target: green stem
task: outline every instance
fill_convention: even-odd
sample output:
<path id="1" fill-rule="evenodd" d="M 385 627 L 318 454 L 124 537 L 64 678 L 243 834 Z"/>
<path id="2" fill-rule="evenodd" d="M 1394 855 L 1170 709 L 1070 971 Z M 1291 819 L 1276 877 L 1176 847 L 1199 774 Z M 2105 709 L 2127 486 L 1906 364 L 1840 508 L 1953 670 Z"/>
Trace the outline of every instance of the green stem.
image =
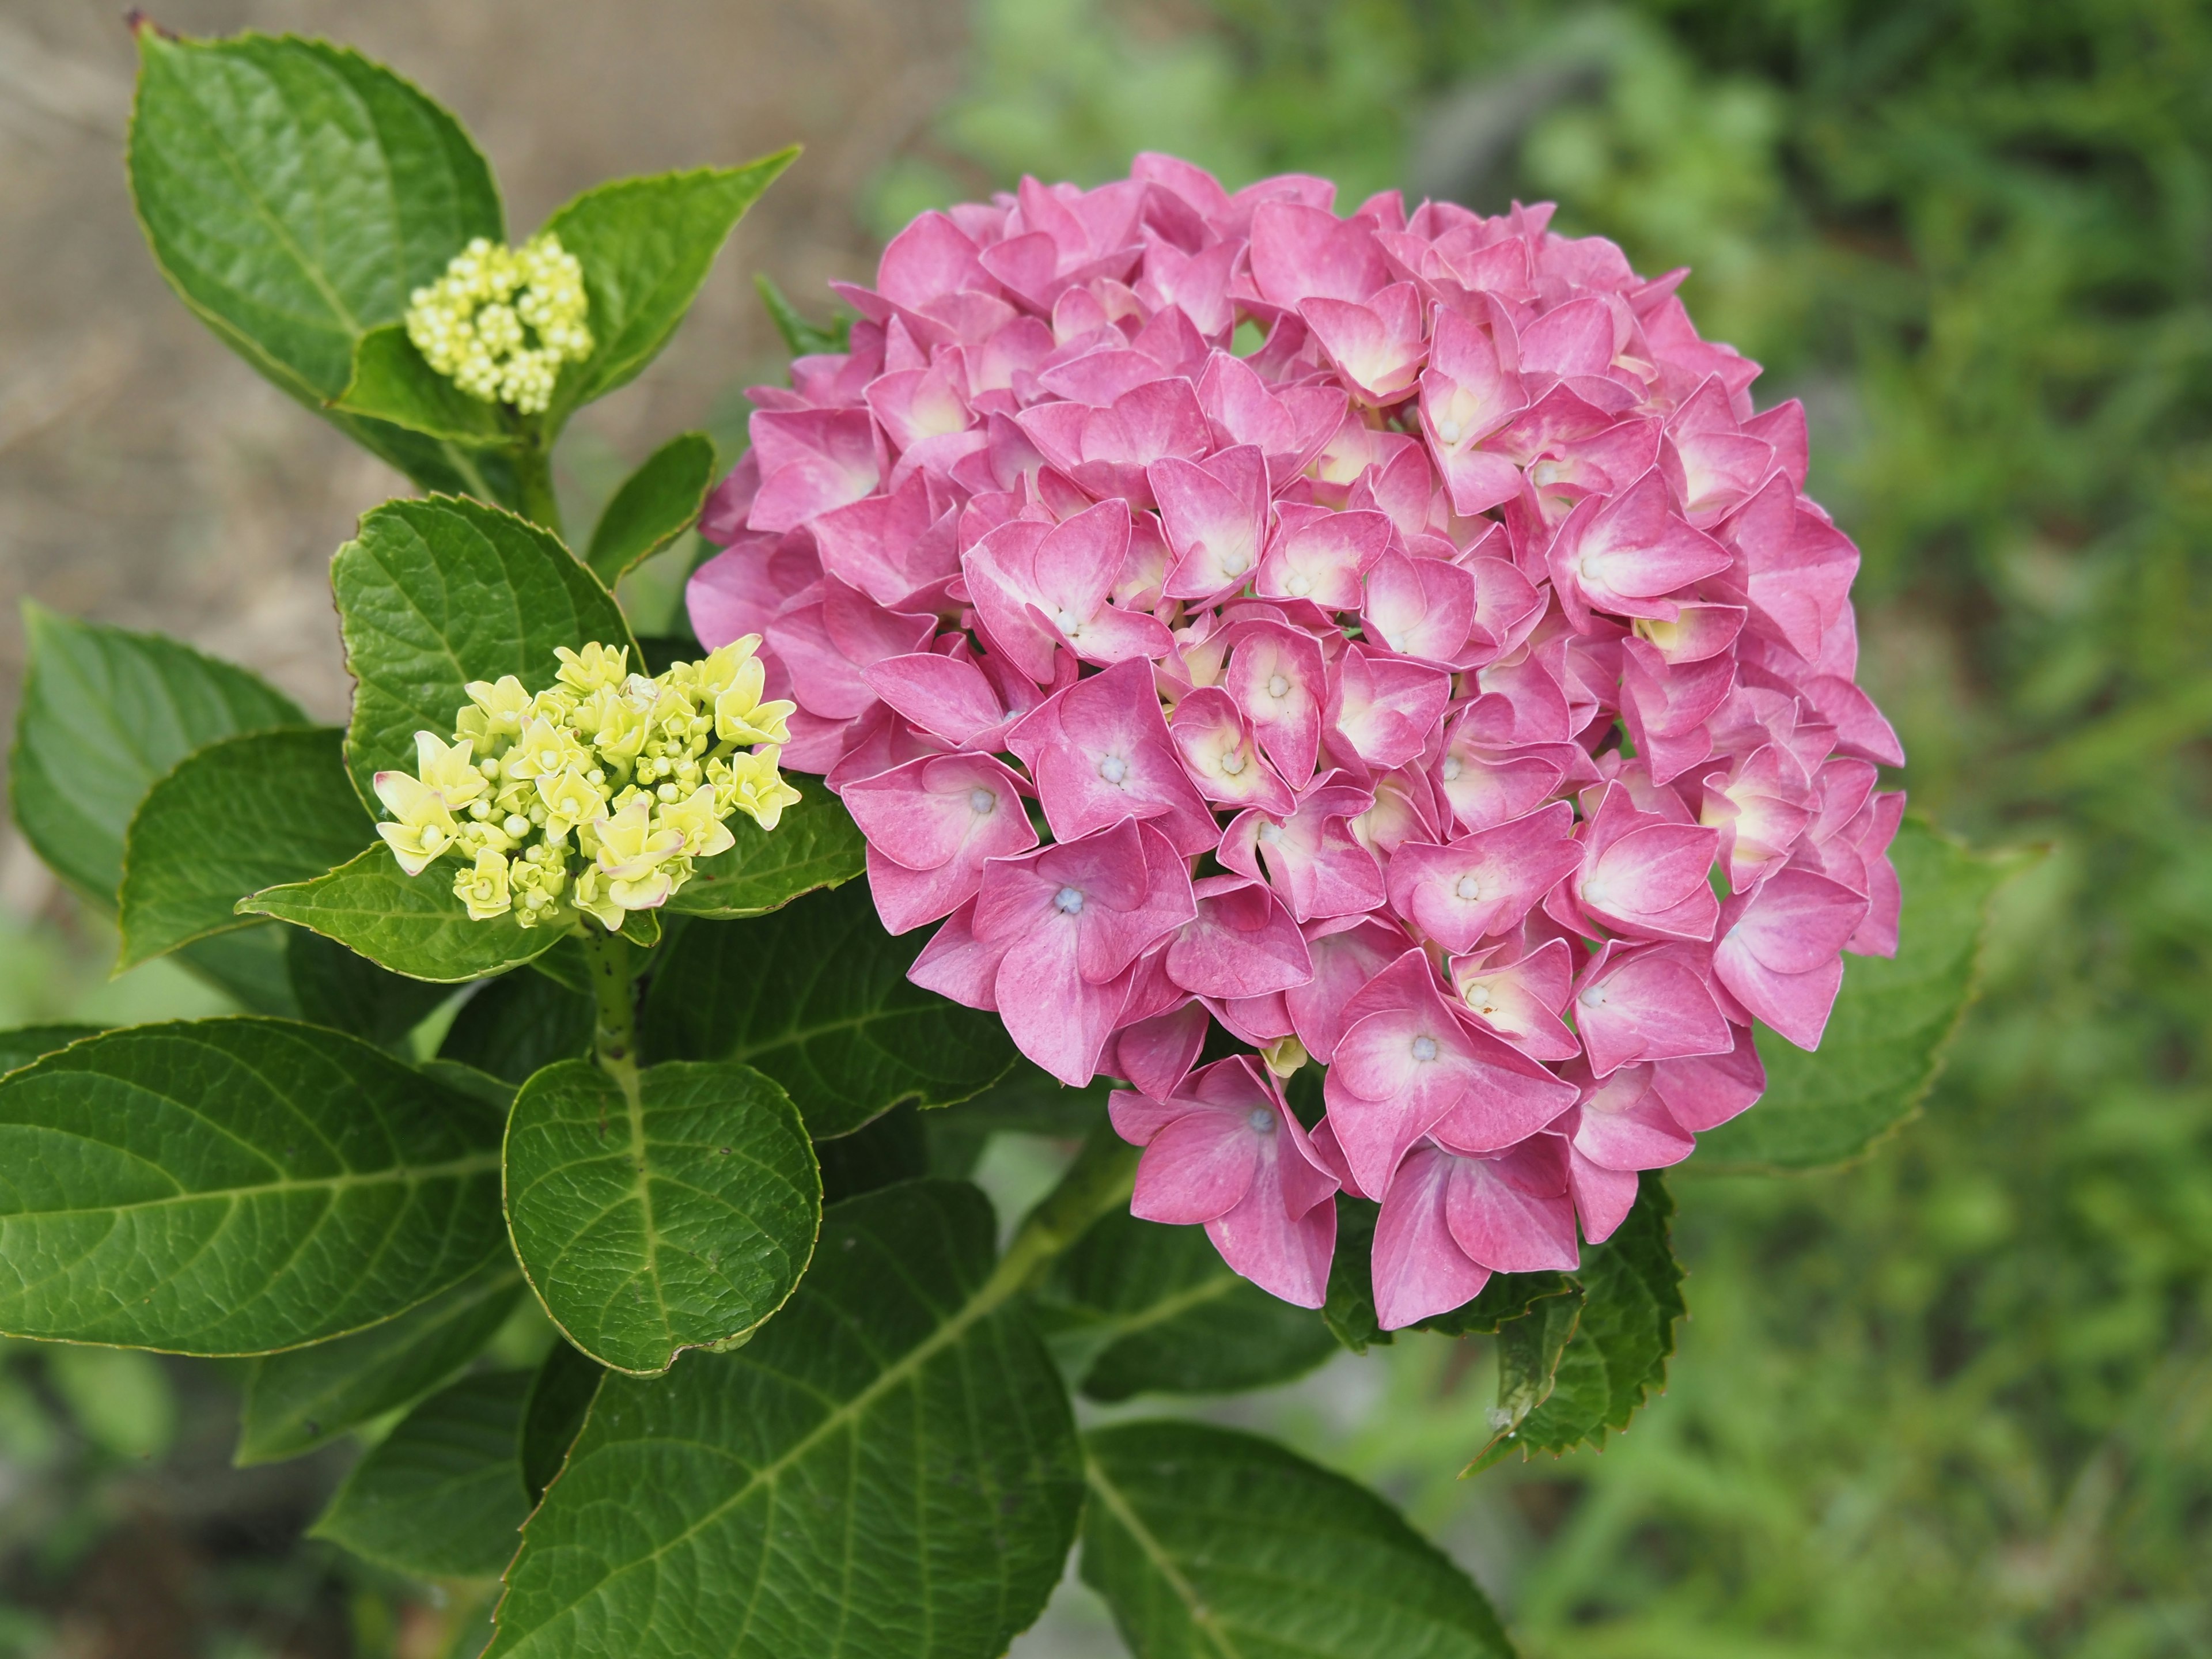
<path id="1" fill-rule="evenodd" d="M 1139 1150 L 1121 1140 L 1107 1121 L 1095 1124 L 1078 1155 L 1054 1188 L 1029 1213 L 978 1298 L 993 1304 L 1041 1284 L 1052 1264 L 1103 1216 L 1128 1202 L 1133 1186 Z"/>
<path id="2" fill-rule="evenodd" d="M 619 933 L 607 933 L 587 921 L 582 936 L 596 1001 L 594 1053 L 600 1067 L 622 1087 L 626 1100 L 635 1104 L 639 1097 L 638 1067 L 635 1056 L 635 979 L 639 954 L 630 941 Z"/>
<path id="3" fill-rule="evenodd" d="M 513 451 L 519 497 L 523 515 L 566 539 L 562 518 L 552 481 L 550 453 L 533 439 L 517 445 Z"/>

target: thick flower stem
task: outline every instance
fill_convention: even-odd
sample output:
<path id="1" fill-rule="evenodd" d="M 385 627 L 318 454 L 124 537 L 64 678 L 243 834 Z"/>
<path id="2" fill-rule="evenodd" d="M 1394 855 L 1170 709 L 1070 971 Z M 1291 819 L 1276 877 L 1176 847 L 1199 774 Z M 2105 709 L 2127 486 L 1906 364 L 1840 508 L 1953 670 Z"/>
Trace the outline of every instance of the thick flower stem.
<path id="1" fill-rule="evenodd" d="M 587 924 L 582 935 L 596 1002 L 594 1054 L 599 1066 L 620 1085 L 626 1099 L 635 1103 L 638 1098 L 638 1067 L 635 1056 L 635 979 L 639 954 L 635 945 L 620 933 L 608 933 Z"/>
<path id="2" fill-rule="evenodd" d="M 534 439 L 516 444 L 512 451 L 520 504 L 523 516 L 566 538 L 561 513 L 552 481 L 550 452 Z"/>
<path id="3" fill-rule="evenodd" d="M 1139 1149 L 1125 1143 L 1105 1121 L 1095 1125 L 1078 1155 L 1054 1188 L 1032 1209 L 1003 1255 L 983 1294 L 988 1299 L 995 1290 L 999 1299 L 1033 1288 L 1042 1281 L 1052 1264 L 1103 1216 L 1128 1202 L 1133 1186 Z"/>

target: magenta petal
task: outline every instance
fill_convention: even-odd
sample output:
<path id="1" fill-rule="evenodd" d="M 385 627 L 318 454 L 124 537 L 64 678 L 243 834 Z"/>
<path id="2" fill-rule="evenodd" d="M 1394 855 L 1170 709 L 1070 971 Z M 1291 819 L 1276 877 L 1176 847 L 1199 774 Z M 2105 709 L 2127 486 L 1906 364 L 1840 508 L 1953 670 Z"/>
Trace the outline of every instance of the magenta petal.
<path id="1" fill-rule="evenodd" d="M 1607 1169 L 1632 1170 L 1669 1166 L 1688 1158 L 1694 1148 L 1694 1138 L 1674 1120 L 1653 1085 L 1650 1066 L 1622 1067 L 1603 1081 L 1593 1083 L 1579 1103 L 1578 1122 L 1571 1138 L 1575 1150 L 1595 1164 Z"/>
<path id="2" fill-rule="evenodd" d="M 1201 1052 L 1209 1019 L 1201 1004 L 1188 1003 L 1122 1027 L 1116 1034 L 1111 1052 L 1111 1069 L 1154 1098 L 1165 1099 L 1182 1085 Z"/>
<path id="3" fill-rule="evenodd" d="M 1245 1197 L 1227 1212 L 1206 1223 L 1209 1237 L 1231 1269 L 1281 1299 L 1297 1306 L 1319 1309 L 1324 1302 L 1336 1231 L 1336 1211 L 1334 1204 L 1317 1204 L 1293 1215 L 1285 1203 L 1274 1167 L 1265 1164 Z"/>
<path id="4" fill-rule="evenodd" d="M 1398 1168 L 1383 1198 L 1374 1235 L 1372 1258 L 1373 1288 L 1379 1325 L 1386 1330 L 1401 1328 L 1429 1316 L 1455 1310 L 1479 1294 L 1491 1276 L 1490 1270 L 1470 1260 L 1451 1236 L 1446 1217 L 1446 1192 L 1454 1159 L 1431 1146 L 1412 1152 Z"/>
<path id="5" fill-rule="evenodd" d="M 1700 1133 L 1735 1117 L 1757 1102 L 1766 1088 L 1765 1069 L 1747 1027 L 1731 1026 L 1735 1044 L 1728 1053 L 1658 1062 L 1652 1066 L 1653 1084 L 1672 1116 L 1685 1130 Z"/>
<path id="6" fill-rule="evenodd" d="M 1573 1207 L 1569 1194 L 1565 1152 L 1555 1136 L 1539 1135 L 1497 1158 L 1454 1159 L 1444 1194 L 1447 1224 L 1453 1238 L 1469 1259 L 1496 1272 L 1571 1271 L 1578 1265 Z"/>
<path id="7" fill-rule="evenodd" d="M 1571 1151 L 1570 1154 L 1570 1179 L 1572 1195 L 1584 1238 L 1592 1244 L 1602 1243 L 1614 1232 L 1635 1204 L 1640 1186 L 1636 1173 L 1604 1170 Z"/>
<path id="8" fill-rule="evenodd" d="M 1251 1130 L 1242 1110 L 1201 1108 L 1189 1111 L 1152 1133 L 1139 1163 L 1130 1212 L 1141 1219 L 1177 1224 L 1200 1224 L 1228 1213 L 1252 1189 L 1261 1159 L 1261 1137 Z"/>

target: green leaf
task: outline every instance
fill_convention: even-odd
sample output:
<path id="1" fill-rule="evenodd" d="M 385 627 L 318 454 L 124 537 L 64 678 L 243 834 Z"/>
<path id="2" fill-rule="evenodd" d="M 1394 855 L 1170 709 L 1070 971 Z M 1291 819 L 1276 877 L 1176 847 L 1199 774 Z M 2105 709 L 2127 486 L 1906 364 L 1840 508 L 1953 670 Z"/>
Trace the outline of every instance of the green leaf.
<path id="1" fill-rule="evenodd" d="M 180 947 L 173 955 L 176 960 L 236 1001 L 243 1011 L 289 1019 L 300 1018 L 300 1010 L 289 979 L 289 944 L 294 930 L 269 923 L 211 935 Z"/>
<path id="2" fill-rule="evenodd" d="M 606 1370 L 567 1341 L 556 1340 L 533 1379 L 525 1409 L 520 1440 L 520 1455 L 526 1486 L 533 1506 L 559 1472 L 576 1439 Z"/>
<path id="3" fill-rule="evenodd" d="M 769 832 L 740 813 L 728 823 L 737 844 L 726 852 L 697 861 L 692 878 L 667 903 L 669 912 L 717 920 L 736 920 L 767 914 L 811 891 L 844 884 L 865 872 L 866 841 L 842 805 L 816 779 L 793 776 L 786 780 L 802 794 L 802 800 L 785 810 L 775 830 Z"/>
<path id="4" fill-rule="evenodd" d="M 122 950 L 118 970 L 206 935 L 256 924 L 235 913 L 237 900 L 267 886 L 309 878 L 351 857 L 375 831 L 345 775 L 342 732 L 333 728 L 279 728 L 217 740 L 186 757 L 149 790 L 132 817 L 126 838 L 119 901 Z"/>
<path id="5" fill-rule="evenodd" d="M 520 1370 L 469 1376 L 424 1401 L 356 1465 L 309 1532 L 393 1571 L 427 1578 L 488 1577 L 497 1574 L 514 1554 L 517 1531 L 530 1509 L 518 1453 L 522 1413 L 532 1374 Z"/>
<path id="6" fill-rule="evenodd" d="M 1141 1659 L 1510 1659 L 1512 1650 L 1487 1600 L 1472 1580 L 1374 1492 L 1257 1436 L 1194 1422 L 1136 1422 L 1094 1431 L 1084 1437 L 1090 1498 L 1083 1522 L 1082 1578 L 1107 1599 L 1125 1642 Z"/>
<path id="7" fill-rule="evenodd" d="M 658 449 L 617 489 L 592 532 L 586 562 L 611 590 L 623 574 L 661 550 L 696 522 L 714 479 L 716 459 L 714 441 L 703 433 L 681 433 Z"/>
<path id="8" fill-rule="evenodd" d="M 86 1024 L 53 1024 L 0 1030 L 0 1073 L 10 1072 L 82 1038 L 99 1035 L 103 1028 Z"/>
<path id="9" fill-rule="evenodd" d="M 297 706 L 247 672 L 204 655 L 177 641 L 63 617 L 27 602 L 23 612 L 30 659 L 10 765 L 14 815 L 33 848 L 49 866 L 96 903 L 112 908 L 122 876 L 125 831 L 139 804 L 154 784 L 188 755 L 211 742 L 239 733 L 307 723 Z"/>
<path id="10" fill-rule="evenodd" d="M 261 1353 L 326 1340 L 392 1317 L 469 1275 L 503 1249 L 498 1205 L 495 1118 L 376 1048 L 320 1027 L 242 1017 L 127 1028 L 70 1047 L 0 1081 L 0 1333 L 214 1355 Z"/>
<path id="11" fill-rule="evenodd" d="M 1014 1049 L 996 1015 L 961 1007 L 909 983 L 904 975 L 923 942 L 920 933 L 896 939 L 884 933 L 865 887 L 856 884 L 811 896 L 769 916 L 738 923 L 692 923 L 672 942 L 653 980 L 645 1005 L 642 1047 L 656 1058 L 740 1060 L 769 1073 L 789 1092 L 817 1139 L 849 1133 L 904 1099 L 937 1107 L 966 1099 L 996 1081 L 1012 1064 Z"/>
<path id="12" fill-rule="evenodd" d="M 844 352 L 849 348 L 851 317 L 841 311 L 827 327 L 815 325 L 805 317 L 765 272 L 756 273 L 754 280 L 757 290 L 793 357 Z"/>
<path id="13" fill-rule="evenodd" d="M 440 1057 L 465 1063 L 518 1086 L 536 1072 L 559 1060 L 582 1057 L 590 1048 L 595 1024 L 594 1000 L 539 974 L 514 972 L 483 985 L 461 1007 L 440 1049 Z"/>
<path id="14" fill-rule="evenodd" d="M 553 684 L 559 665 L 555 647 L 595 642 L 629 647 L 632 664 L 639 660 L 629 630 L 611 596 L 550 532 L 499 508 L 452 496 L 388 501 L 363 517 L 357 538 L 341 547 L 333 562 L 332 579 L 350 671 L 358 683 L 345 750 L 356 789 L 375 812 L 371 778 L 379 769 L 413 769 L 416 730 L 451 737 L 470 682 L 515 675 L 533 693 Z"/>
<path id="15" fill-rule="evenodd" d="M 309 881 L 270 888 L 239 902 L 241 913 L 270 915 L 313 930 L 398 975 L 447 985 L 502 972 L 552 948 L 568 934 L 554 927 L 523 928 L 511 913 L 486 921 L 472 921 L 451 886 L 459 865 L 450 858 L 434 862 L 418 877 L 408 877 L 380 842 L 347 862 Z"/>
<path id="16" fill-rule="evenodd" d="M 532 1076 L 517 1097 L 506 1137 L 504 1184 L 509 1230 L 526 1273 L 556 1324 L 580 1350 L 606 1366 L 635 1375 L 662 1372 L 685 1347 L 726 1347 L 742 1340 L 781 1307 L 806 1268 L 821 1222 L 821 1182 L 802 1121 L 781 1088 L 747 1066 L 678 1063 L 645 1070 L 631 1098 L 595 1063 L 568 1060 Z"/>
<path id="17" fill-rule="evenodd" d="M 828 1212 L 817 1260 L 788 1305 L 750 1345 L 731 1354 L 692 1354 L 658 1382 L 607 1376 L 564 1469 L 527 1525 L 501 1608 L 490 1656 L 622 1654 L 632 1659 L 770 1659 L 838 1653 L 917 1659 L 995 1659 L 1041 1610 L 1060 1574 L 1081 1501 L 1079 1453 L 1063 1388 L 1017 1304 L 1020 1272 L 994 1273 L 992 1211 L 974 1188 L 928 1180 L 848 1200 Z"/>
<path id="18" fill-rule="evenodd" d="M 831 1203 L 933 1173 L 929 1133 L 919 1109 L 909 1103 L 887 1112 L 855 1133 L 816 1143 L 815 1151 L 821 1170 L 824 1203 Z"/>
<path id="19" fill-rule="evenodd" d="M 1669 1243 L 1669 1223 L 1674 1206 L 1660 1171 L 1644 1172 L 1637 1201 L 1618 1230 L 1603 1244 L 1584 1247 L 1576 1276 L 1584 1292 L 1578 1322 L 1558 1357 L 1552 1387 L 1544 1395 L 1540 1377 L 1502 1374 L 1500 1410 L 1510 1413 L 1507 1389 L 1543 1395 L 1516 1429 L 1508 1428 L 1479 1455 L 1470 1470 L 1490 1467 L 1518 1448 L 1525 1458 L 1541 1449 L 1559 1453 L 1586 1443 L 1602 1447 L 1606 1430 L 1623 1431 L 1650 1392 L 1663 1387 L 1666 1361 L 1673 1352 L 1674 1321 L 1686 1310 L 1680 1291 L 1682 1272 Z M 1520 1364 L 1547 1346 L 1554 1329 L 1516 1335 Z M 1561 1318 L 1563 1311 L 1543 1307 L 1539 1312 L 1547 1321 Z"/>
<path id="20" fill-rule="evenodd" d="M 1100 1219 L 1057 1264 L 1042 1312 L 1054 1350 L 1079 1368 L 1081 1390 L 1091 1398 L 1115 1402 L 1144 1392 L 1225 1393 L 1286 1381 L 1310 1370 L 1337 1352 L 1337 1343 L 1317 1314 L 1281 1301 L 1231 1271 L 1200 1227 L 1158 1225 L 1116 1210 Z"/>
<path id="21" fill-rule="evenodd" d="M 356 343 L 349 382 L 333 406 L 339 413 L 370 416 L 438 440 L 474 449 L 508 447 L 524 441 L 520 427 L 497 405 L 470 395 L 430 366 L 408 337 L 404 324 L 394 323 L 368 331 Z"/>
<path id="22" fill-rule="evenodd" d="M 1856 1158 L 1916 1114 L 1942 1067 L 1946 1045 L 1974 994 L 1980 947 L 1993 895 L 2027 860 L 2018 854 L 1978 855 L 1911 818 L 1901 825 L 1891 850 L 1904 896 L 1899 951 L 1893 959 L 1847 955 L 1843 984 L 1818 1051 L 1802 1052 L 1760 1026 L 1755 1035 L 1769 1080 L 1765 1094 L 1753 1109 L 1698 1138 L 1697 1171 L 1811 1169 Z"/>
<path id="23" fill-rule="evenodd" d="M 706 168 L 613 181 L 591 190 L 557 210 L 544 226 L 583 266 L 594 350 L 581 362 L 565 364 L 544 423 L 548 434 L 557 433 L 573 410 L 629 383 L 662 350 L 699 292 L 725 240 L 746 210 L 799 153 L 793 147 L 736 168 Z"/>
<path id="24" fill-rule="evenodd" d="M 1525 1315 L 1505 1322 L 1498 1330 L 1497 1403 L 1491 1414 L 1493 1436 L 1485 1452 L 1515 1435 L 1530 1413 L 1551 1395 L 1565 1352 L 1579 1325 L 1584 1298 L 1580 1287 L 1571 1287 L 1562 1294 L 1540 1299 Z"/>
<path id="25" fill-rule="evenodd" d="M 282 928 L 286 946 L 288 977 L 302 1020 L 329 1026 L 387 1048 L 403 1048 L 409 1034 L 453 994 L 447 987 L 392 974 L 335 941 L 301 927 Z"/>
<path id="26" fill-rule="evenodd" d="M 399 427 L 325 409 L 348 388 L 361 336 L 401 320 L 413 288 L 434 280 L 472 236 L 504 239 L 502 211 L 488 167 L 456 120 L 417 89 L 359 54 L 318 41 L 248 34 L 222 40 L 181 40 L 146 25 L 137 30 L 143 64 L 127 158 L 134 202 L 157 266 L 188 307 L 268 379 L 428 487 L 481 486 L 462 455 Z"/>
<path id="27" fill-rule="evenodd" d="M 383 1413 L 408 1406 L 441 1385 L 480 1354 L 524 1294 L 524 1279 L 514 1262 L 501 1260 L 396 1317 L 344 1337 L 258 1358 L 246 1372 L 235 1464 L 246 1466 L 298 1456 Z"/>

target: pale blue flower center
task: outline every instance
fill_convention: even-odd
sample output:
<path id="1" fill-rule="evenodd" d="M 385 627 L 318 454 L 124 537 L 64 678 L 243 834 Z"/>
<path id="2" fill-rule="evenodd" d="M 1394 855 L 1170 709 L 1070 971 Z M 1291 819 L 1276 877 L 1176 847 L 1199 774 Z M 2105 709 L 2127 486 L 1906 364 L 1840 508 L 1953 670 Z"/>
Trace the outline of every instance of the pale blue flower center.
<path id="1" fill-rule="evenodd" d="M 1433 1061 L 1437 1058 L 1439 1052 L 1438 1044 L 1432 1036 L 1422 1035 L 1415 1037 L 1411 1045 L 1411 1055 L 1418 1061 L 1425 1063 Z"/>
<path id="2" fill-rule="evenodd" d="M 1273 1110 L 1265 1107 L 1256 1107 L 1252 1109 L 1248 1116 L 1248 1126 L 1256 1133 L 1272 1133 L 1276 1127 L 1276 1116 Z"/>
<path id="3" fill-rule="evenodd" d="M 1053 902 L 1056 909 L 1063 914 L 1073 916 L 1081 915 L 1085 903 L 1085 894 L 1072 884 L 1060 888 L 1055 895 Z"/>
<path id="4" fill-rule="evenodd" d="M 972 812 L 977 815 L 988 815 L 994 810 L 997 800 L 996 793 L 988 789 L 979 787 L 971 790 L 969 799 Z"/>
<path id="5" fill-rule="evenodd" d="M 1109 754 L 1101 760 L 1097 769 L 1100 776 L 1109 784 L 1119 785 L 1127 778 L 1128 769 L 1126 761 L 1119 756 Z"/>

